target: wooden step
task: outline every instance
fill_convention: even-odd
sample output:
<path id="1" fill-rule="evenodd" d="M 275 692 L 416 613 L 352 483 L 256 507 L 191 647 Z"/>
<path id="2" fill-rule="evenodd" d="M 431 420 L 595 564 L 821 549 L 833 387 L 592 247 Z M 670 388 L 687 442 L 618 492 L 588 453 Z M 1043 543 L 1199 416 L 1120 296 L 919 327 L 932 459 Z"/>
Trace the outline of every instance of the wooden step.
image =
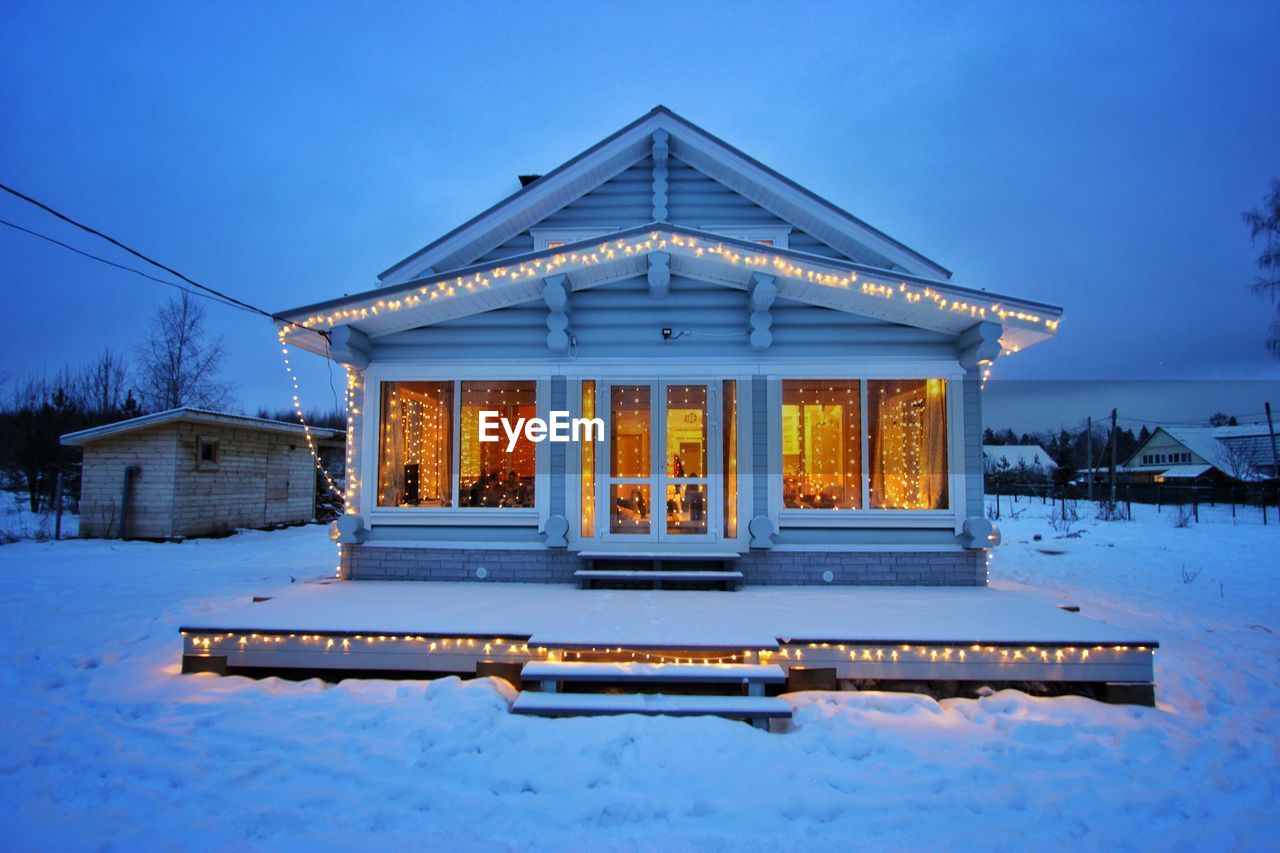
<path id="1" fill-rule="evenodd" d="M 530 661 L 523 666 L 521 673 L 522 680 L 565 682 L 683 683 L 751 684 L 786 683 L 786 673 L 781 667 L 773 664 L 697 664 Z"/>
<path id="2" fill-rule="evenodd" d="M 582 569 L 575 571 L 575 577 L 595 579 L 615 579 L 699 581 L 706 580 L 741 580 L 744 576 L 741 571 L 733 570 L 726 571 L 712 570 L 683 571 L 679 570 L 663 570 L 597 569 Z"/>
<path id="3" fill-rule="evenodd" d="M 708 696 L 645 694 L 575 694 L 526 692 L 519 695 L 512 707 L 512 713 L 540 716 L 595 716 L 629 714 L 683 716 L 717 716 L 749 720 L 788 719 L 792 716 L 792 707 L 784 699 L 750 696 Z"/>

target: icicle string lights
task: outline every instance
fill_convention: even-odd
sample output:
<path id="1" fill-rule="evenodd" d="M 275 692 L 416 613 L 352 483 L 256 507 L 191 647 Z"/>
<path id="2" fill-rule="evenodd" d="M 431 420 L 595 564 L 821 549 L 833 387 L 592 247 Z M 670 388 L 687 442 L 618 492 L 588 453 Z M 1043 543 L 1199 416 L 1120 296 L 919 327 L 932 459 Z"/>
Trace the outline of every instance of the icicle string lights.
<path id="1" fill-rule="evenodd" d="M 850 290 L 855 288 L 865 296 L 933 307 L 939 311 L 962 314 L 977 320 L 996 318 L 1056 332 L 1060 320 L 1010 306 L 998 301 L 986 303 L 953 297 L 931 286 L 914 284 L 905 281 L 879 280 L 858 273 L 798 260 L 762 250 L 740 249 L 673 231 L 655 230 L 647 234 L 603 242 L 592 250 L 561 252 L 515 264 L 497 264 L 490 269 L 428 282 L 398 296 L 374 298 L 364 305 L 318 313 L 298 321 L 300 326 L 328 328 L 512 282 L 520 282 L 595 266 L 616 260 L 658 251 L 698 258 L 713 255 L 732 265 L 771 271 L 780 276 L 822 286 Z M 283 327 L 287 336 L 297 327 Z M 1008 347 L 1005 352 L 1016 352 L 1018 347 Z"/>
<path id="2" fill-rule="evenodd" d="M 316 469 L 321 475 L 330 491 L 336 496 L 345 500 L 344 492 L 339 488 L 321 463 L 310 426 L 306 422 L 301 403 L 298 380 L 290 361 L 290 353 L 286 341 L 286 334 L 285 327 L 281 327 L 278 332 L 278 338 L 281 348 L 283 364 L 292 387 L 292 406 L 296 417 L 303 430 L 306 443 Z"/>

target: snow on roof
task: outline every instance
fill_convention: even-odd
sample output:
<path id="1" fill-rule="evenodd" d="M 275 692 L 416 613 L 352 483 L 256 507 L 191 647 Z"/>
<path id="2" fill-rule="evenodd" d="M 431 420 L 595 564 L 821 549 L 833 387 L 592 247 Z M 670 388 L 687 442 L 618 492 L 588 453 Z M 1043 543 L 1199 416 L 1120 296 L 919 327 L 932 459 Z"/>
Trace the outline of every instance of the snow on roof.
<path id="1" fill-rule="evenodd" d="M 1176 465 L 1156 474 L 1157 477 L 1183 479 L 1197 478 L 1206 474 L 1213 469 L 1213 466 L 1207 465 Z"/>
<path id="2" fill-rule="evenodd" d="M 983 445 L 983 454 L 989 465 L 998 465 L 1001 459 L 1006 460 L 1010 466 L 1015 468 L 1022 464 L 1028 467 L 1038 467 L 1048 470 L 1056 469 L 1057 465 L 1046 450 L 1038 445 Z"/>
<path id="3" fill-rule="evenodd" d="M 59 440 L 63 445 L 79 446 L 102 438 L 178 421 L 185 421 L 289 433 L 304 434 L 304 428 L 301 424 L 254 417 L 246 415 L 191 407 L 181 407 L 165 411 L 142 416 L 63 435 Z M 309 427 L 311 434 L 317 438 L 328 439 L 342 437 L 345 431 L 319 427 Z"/>

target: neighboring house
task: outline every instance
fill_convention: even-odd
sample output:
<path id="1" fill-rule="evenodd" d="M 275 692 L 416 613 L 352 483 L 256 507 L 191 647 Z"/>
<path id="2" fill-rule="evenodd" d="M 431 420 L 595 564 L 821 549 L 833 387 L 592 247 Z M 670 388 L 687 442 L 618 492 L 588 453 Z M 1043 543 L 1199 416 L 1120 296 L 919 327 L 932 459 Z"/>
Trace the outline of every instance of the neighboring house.
<path id="1" fill-rule="evenodd" d="M 1185 485 L 1223 483 L 1231 480 L 1255 481 L 1276 475 L 1267 424 L 1216 427 L 1158 427 L 1147 440 L 1140 445 L 1120 469 L 1131 482 Z"/>
<path id="2" fill-rule="evenodd" d="M 238 528 L 259 528 L 311 520 L 315 513 L 316 469 L 304 428 L 296 424 L 191 408 L 179 408 L 61 436 L 62 443 L 83 448 L 80 506 L 80 535 L 85 537 L 169 539 L 229 532 Z M 312 442 L 318 451 L 340 444 L 344 433 L 329 429 L 311 428 Z"/>
<path id="3" fill-rule="evenodd" d="M 1058 466 L 1045 449 L 1038 445 L 984 445 L 982 449 L 985 473 L 990 477 L 1007 473 L 1017 477 L 1038 481 L 1050 479 Z"/>
<path id="4" fill-rule="evenodd" d="M 338 522 L 342 577 L 565 582 L 603 560 L 622 567 L 694 559 L 738 569 L 749 583 L 983 584 L 996 532 L 983 516 L 980 376 L 993 360 L 1055 336 L 1061 309 L 952 283 L 949 270 L 801 187 L 664 108 L 658 108 L 383 272 L 380 287 L 280 313 L 284 343 L 328 357 L 347 366 L 350 417 L 346 514 Z M 603 442 L 483 444 L 478 421 L 486 409 L 514 420 L 560 411 L 604 421 Z"/>

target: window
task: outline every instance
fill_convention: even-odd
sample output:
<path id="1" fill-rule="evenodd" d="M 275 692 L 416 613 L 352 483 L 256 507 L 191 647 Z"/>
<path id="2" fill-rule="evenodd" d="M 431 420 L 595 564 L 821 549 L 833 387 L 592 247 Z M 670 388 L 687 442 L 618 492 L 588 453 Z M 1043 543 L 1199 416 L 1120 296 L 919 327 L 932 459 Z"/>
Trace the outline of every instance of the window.
<path id="1" fill-rule="evenodd" d="M 197 445 L 196 470 L 217 470 L 219 458 L 219 443 L 217 439 L 197 438 Z"/>
<path id="2" fill-rule="evenodd" d="M 870 460 L 870 502 L 873 509 L 944 509 L 948 507 L 945 383 L 938 379 L 921 380 L 873 380 L 868 383 Z"/>
<path id="3" fill-rule="evenodd" d="M 532 381 L 475 381 L 415 382 L 383 382 L 380 419 L 378 507 L 447 507 L 486 508 L 533 507 L 536 448 L 522 433 L 509 453 L 505 433 L 499 429 L 500 441 L 479 442 L 480 412 L 493 411 L 514 426 L 520 418 L 530 419 L 536 415 L 536 383 Z"/>
<path id="4" fill-rule="evenodd" d="M 378 506 L 407 506 L 443 507 L 452 505 L 452 472 L 453 382 L 395 382 L 382 384 L 381 422 Z"/>
<path id="5" fill-rule="evenodd" d="M 860 383 L 856 380 L 784 380 L 782 412 L 782 458 L 783 504 L 786 508 L 839 510 L 861 508 L 861 438 Z"/>
<path id="6" fill-rule="evenodd" d="M 536 416 L 535 382 L 531 381 L 514 382 L 462 382 L 461 437 L 459 507 L 533 507 L 534 500 L 535 445 L 525 437 L 522 430 L 511 452 L 507 452 L 508 440 L 503 431 L 499 442 L 479 442 L 479 424 L 481 411 L 495 411 L 514 428 L 521 418 L 527 420 Z"/>
<path id="7" fill-rule="evenodd" d="M 595 537 L 595 502 L 596 498 L 595 481 L 595 441 L 580 441 L 580 477 L 581 535 L 583 539 Z M 581 418 L 595 418 L 595 404 L 596 384 L 594 380 L 584 380 L 581 384 Z"/>
<path id="8" fill-rule="evenodd" d="M 787 248 L 791 226 L 784 224 L 778 225 L 703 225 L 700 229 L 726 237 L 753 242 L 772 247 Z"/>
<path id="9" fill-rule="evenodd" d="M 731 539 L 736 538 L 738 531 L 738 441 L 736 380 L 723 380 L 721 397 L 722 471 L 723 521 L 725 537 Z"/>
<path id="10" fill-rule="evenodd" d="M 607 235 L 617 231 L 618 226 L 596 226 L 588 227 L 531 228 L 530 233 L 533 238 L 533 251 L 539 251 L 556 248 L 569 244 L 589 240 Z"/>

